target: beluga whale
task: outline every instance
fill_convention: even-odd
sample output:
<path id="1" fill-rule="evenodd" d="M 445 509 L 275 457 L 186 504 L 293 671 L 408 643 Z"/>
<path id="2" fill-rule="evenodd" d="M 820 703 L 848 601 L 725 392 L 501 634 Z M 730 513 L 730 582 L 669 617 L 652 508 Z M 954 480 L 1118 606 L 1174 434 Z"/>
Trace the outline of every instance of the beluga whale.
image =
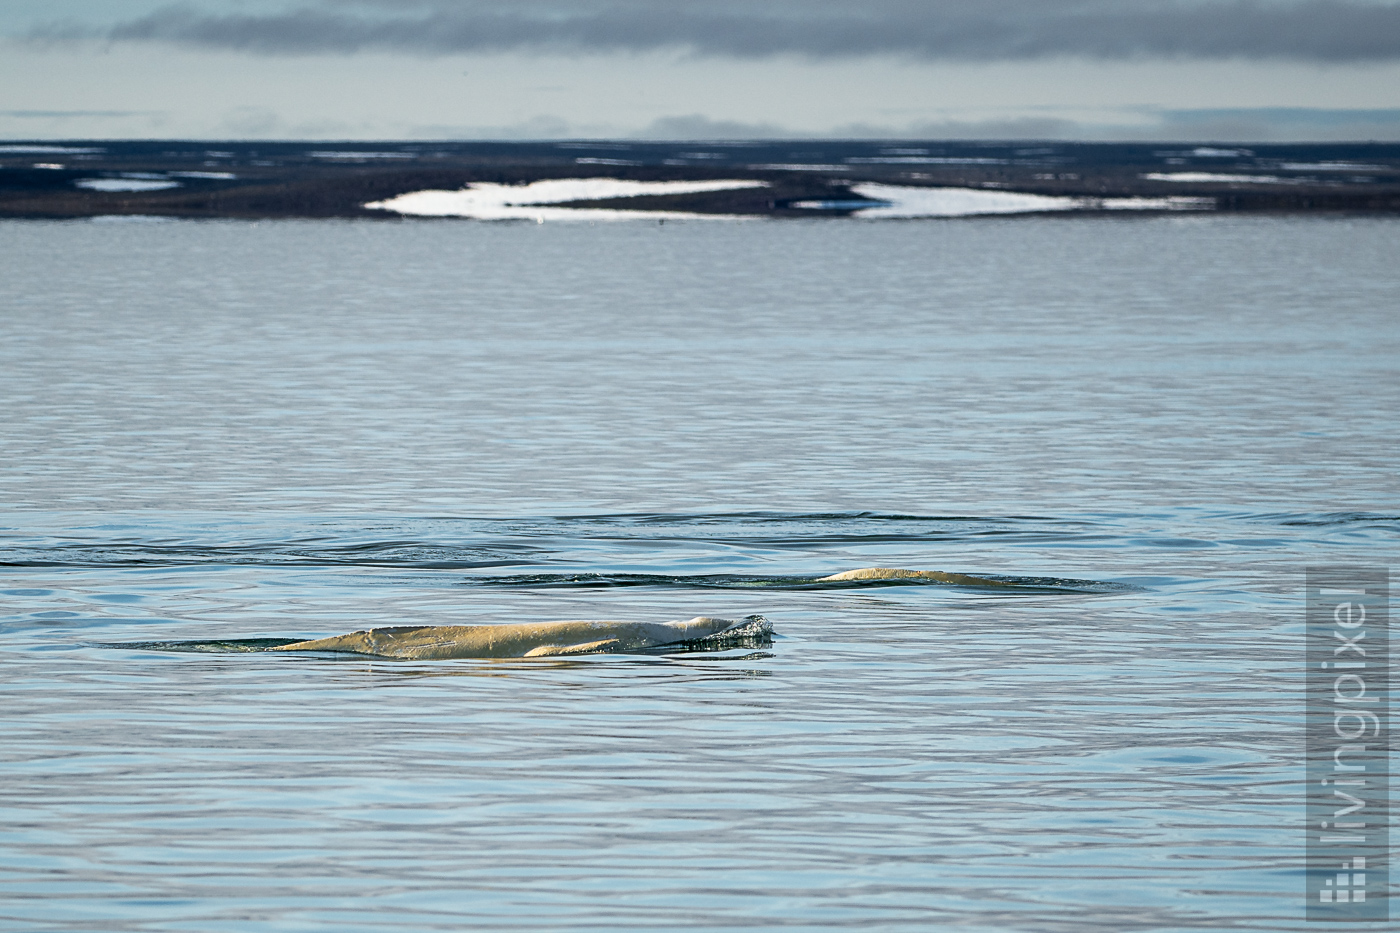
<path id="1" fill-rule="evenodd" d="M 761 615 L 752 615 L 739 620 L 698 617 L 683 621 L 639 622 L 590 620 L 462 626 L 402 626 L 375 628 L 342 635 L 281 645 L 267 650 L 301 652 L 343 652 L 380 657 L 417 660 L 473 658 L 533 658 L 636 651 L 667 646 L 717 647 L 771 634 L 771 623 Z"/>
<path id="2" fill-rule="evenodd" d="M 982 577 L 938 571 L 874 567 L 846 571 L 819 578 L 814 582 L 823 583 L 854 581 L 896 581 L 900 580 L 925 581 L 958 585 L 983 586 L 1008 586 L 1007 582 Z"/>

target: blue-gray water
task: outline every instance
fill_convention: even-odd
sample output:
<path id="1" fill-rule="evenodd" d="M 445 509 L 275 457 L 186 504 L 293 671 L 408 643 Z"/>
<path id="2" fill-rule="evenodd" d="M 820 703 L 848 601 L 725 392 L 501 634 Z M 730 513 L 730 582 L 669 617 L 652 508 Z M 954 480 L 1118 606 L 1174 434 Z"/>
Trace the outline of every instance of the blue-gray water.
<path id="1" fill-rule="evenodd" d="M 0 223 L 0 930 L 35 931 L 814 929 L 1015 931 L 1302 930 L 1301 577 L 1306 564 L 1393 563 L 1400 527 L 1395 437 L 1400 410 L 1400 221 L 1192 216 L 1112 219 L 565 225 L 442 223 Z M 754 614 L 775 624 L 769 648 L 543 661 L 408 662 L 108 647 L 118 643 L 316 636 L 391 624 Z M 1042 580 L 1025 587 L 717 585 L 810 576 L 877 564 Z"/>

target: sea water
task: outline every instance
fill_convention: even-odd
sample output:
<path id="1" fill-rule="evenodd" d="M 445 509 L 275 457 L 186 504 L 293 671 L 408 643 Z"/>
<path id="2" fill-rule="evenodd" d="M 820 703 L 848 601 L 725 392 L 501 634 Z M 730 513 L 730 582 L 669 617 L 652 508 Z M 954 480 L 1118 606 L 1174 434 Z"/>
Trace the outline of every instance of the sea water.
<path id="1" fill-rule="evenodd" d="M 71 931 L 722 929 L 1047 931 L 1303 930 L 1302 589 L 1305 566 L 1391 564 L 1400 534 L 1395 438 L 1400 404 L 1400 223 L 1392 219 L 1177 217 L 577 224 L 422 222 L 0 222 L 0 930 Z M 381 625 L 751 615 L 772 620 L 771 645 L 548 660 L 415 662 L 259 653 L 233 640 L 316 637 Z M 811 584 L 811 578 L 871 565 L 984 575 L 1007 586 Z"/>

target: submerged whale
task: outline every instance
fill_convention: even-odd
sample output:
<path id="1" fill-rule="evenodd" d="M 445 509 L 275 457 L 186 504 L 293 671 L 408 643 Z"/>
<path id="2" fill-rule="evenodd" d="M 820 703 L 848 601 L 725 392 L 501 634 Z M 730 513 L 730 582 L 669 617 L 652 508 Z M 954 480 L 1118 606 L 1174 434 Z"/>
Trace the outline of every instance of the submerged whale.
<path id="1" fill-rule="evenodd" d="M 873 567 L 847 571 L 819 578 L 815 582 L 821 583 L 850 581 L 911 580 L 922 580 L 959 585 L 976 586 L 1008 586 L 1013 584 L 1002 581 L 962 574 L 944 572 Z"/>
<path id="2" fill-rule="evenodd" d="M 530 658 L 617 652 L 703 642 L 720 646 L 726 641 L 771 634 L 771 624 L 762 616 L 754 615 L 738 620 L 698 617 L 681 622 L 568 621 L 491 625 L 386 627 L 278 646 L 268 650 L 278 651 L 328 651 L 417 660 L 465 658 Z"/>

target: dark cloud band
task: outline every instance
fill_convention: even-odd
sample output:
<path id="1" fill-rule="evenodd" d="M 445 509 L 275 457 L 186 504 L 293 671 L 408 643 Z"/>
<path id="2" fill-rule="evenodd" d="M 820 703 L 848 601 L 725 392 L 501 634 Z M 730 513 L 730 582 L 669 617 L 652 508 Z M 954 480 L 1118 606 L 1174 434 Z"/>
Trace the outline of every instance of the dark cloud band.
<path id="1" fill-rule="evenodd" d="M 440 2 L 396 4 L 365 2 L 305 6 L 270 15 L 219 15 L 184 6 L 165 8 L 98 34 L 111 41 L 158 41 L 269 54 L 346 53 L 361 51 L 394 51 L 428 55 L 509 50 L 631 52 L 676 48 L 707 55 L 753 58 L 788 54 L 820 58 L 894 54 L 930 59 L 1004 60 L 1067 56 L 1112 59 L 1148 57 L 1284 59 L 1323 62 L 1359 62 L 1400 59 L 1400 4 L 1341 0 L 1163 2 L 1159 0 L 980 0 L 833 2 L 772 2 L 756 8 L 719 0 L 685 3 L 633 0 L 538 3 Z M 52 27 L 30 34 L 35 39 L 93 36 L 92 32 Z"/>

